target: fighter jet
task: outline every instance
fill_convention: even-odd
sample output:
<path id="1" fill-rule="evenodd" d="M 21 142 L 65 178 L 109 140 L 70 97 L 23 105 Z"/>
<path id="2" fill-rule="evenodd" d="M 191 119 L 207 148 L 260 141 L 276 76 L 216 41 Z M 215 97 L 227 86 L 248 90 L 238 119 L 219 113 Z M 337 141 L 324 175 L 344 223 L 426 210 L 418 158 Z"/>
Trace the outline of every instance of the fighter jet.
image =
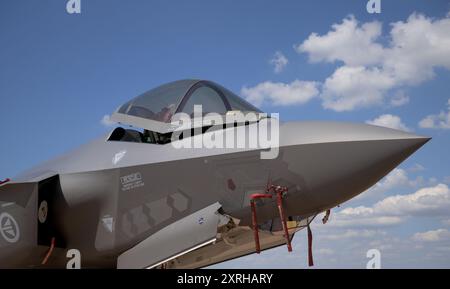
<path id="1" fill-rule="evenodd" d="M 297 232 L 304 228 L 308 229 L 310 266 L 313 262 L 312 257 L 310 222 L 320 213 L 327 212 L 325 222 L 331 209 L 367 190 L 427 142 L 429 138 L 397 130 L 365 124 L 334 122 L 302 121 L 280 122 L 276 118 L 262 115 L 261 111 L 229 90 L 211 81 L 188 79 L 164 84 L 140 95 L 120 106 L 110 117 L 117 124 L 110 132 L 74 150 L 0 183 L 0 268 L 199 268 L 283 245 L 290 251 L 292 239 Z M 262 158 L 262 152 L 267 152 L 267 147 L 179 147 L 181 142 L 198 140 L 213 134 L 217 138 L 233 130 L 244 129 L 246 142 L 251 142 L 262 123 L 277 125 L 278 133 L 277 156 L 273 158 Z M 209 112 L 224 116 L 248 113 L 254 113 L 259 116 L 255 119 L 222 124 L 199 122 L 194 114 L 196 105 L 201 105 L 205 118 Z M 180 119 L 174 117 L 182 113 L 192 118 L 191 127 L 180 129 Z M 176 139 L 172 136 L 181 131 Z"/>

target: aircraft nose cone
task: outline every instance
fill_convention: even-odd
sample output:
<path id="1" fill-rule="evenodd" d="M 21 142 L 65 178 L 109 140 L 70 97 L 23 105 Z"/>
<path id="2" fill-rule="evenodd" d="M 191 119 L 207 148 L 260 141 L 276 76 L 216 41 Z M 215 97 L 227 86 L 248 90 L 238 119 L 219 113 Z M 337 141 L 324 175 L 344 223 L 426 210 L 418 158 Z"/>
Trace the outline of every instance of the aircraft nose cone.
<path id="1" fill-rule="evenodd" d="M 385 128 L 371 126 L 367 126 L 367 131 L 363 134 L 359 136 L 354 136 L 355 140 L 348 142 L 344 142 L 338 145 L 336 153 L 339 153 L 347 157 L 346 163 L 338 162 L 335 167 L 336 177 L 333 182 L 328 183 L 325 190 L 330 190 L 329 196 L 333 199 L 341 201 L 345 201 L 363 192 L 375 184 L 411 155 L 417 150 L 430 140 L 430 138 L 416 135 L 411 133 Z M 338 172 L 339 169 L 343 172 Z"/>
<path id="2" fill-rule="evenodd" d="M 287 129 L 282 129 L 280 135 L 281 146 L 285 146 L 282 156 L 284 162 L 288 164 L 289 170 L 294 173 L 303 184 L 299 192 L 298 197 L 303 203 L 307 202 L 318 208 L 339 204 L 361 193 L 373 185 L 423 145 L 430 140 L 430 138 L 407 132 L 371 125 L 362 124 L 323 122 L 300 123 L 289 125 Z M 298 209 L 303 206 L 300 201 L 293 204 Z"/>
<path id="3" fill-rule="evenodd" d="M 343 129 L 341 132 L 341 141 L 347 138 L 347 141 L 368 143 L 366 144 L 380 145 L 380 150 L 375 147 L 368 149 L 367 153 L 371 154 L 374 160 L 380 160 L 386 157 L 394 159 L 397 157 L 406 158 L 431 139 L 430 137 L 420 136 L 412 133 L 394 129 L 372 125 L 364 124 L 360 124 L 357 129 Z"/>
<path id="4" fill-rule="evenodd" d="M 420 142 L 422 141 L 427 142 L 430 138 L 413 134 L 413 133 L 398 130 L 389 128 L 366 124 L 338 122 L 292 122 L 281 126 L 280 135 L 281 136 L 280 143 L 282 145 L 304 144 L 325 143 L 341 142 L 364 141 L 398 140 L 405 139 L 409 139 L 413 142 L 417 141 Z"/>

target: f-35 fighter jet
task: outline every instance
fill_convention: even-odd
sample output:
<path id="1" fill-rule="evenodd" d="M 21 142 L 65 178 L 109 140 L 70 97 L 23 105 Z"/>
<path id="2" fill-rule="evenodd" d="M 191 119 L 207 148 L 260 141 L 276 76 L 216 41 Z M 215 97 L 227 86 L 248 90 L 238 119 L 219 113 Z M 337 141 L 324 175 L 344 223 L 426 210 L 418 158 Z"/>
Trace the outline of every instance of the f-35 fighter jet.
<path id="1" fill-rule="evenodd" d="M 316 215 L 334 208 L 368 189 L 428 141 L 429 138 L 391 129 L 366 124 L 304 121 L 280 122 L 276 118 L 261 115 L 261 111 L 230 91 L 213 82 L 201 80 L 180 80 L 160 86 L 132 99 L 118 108 L 110 118 L 118 124 L 111 132 L 74 150 L 0 183 L 0 268 L 199 268 L 286 244 L 291 251 L 291 240 L 297 231 L 306 228 L 311 237 L 310 224 Z M 263 123 L 277 129 L 277 156 L 272 158 L 262 157 L 267 148 L 248 146 L 194 146 L 206 138 L 213 140 L 227 139 L 231 132 L 242 129 L 244 137 L 235 137 L 230 144 L 244 139 L 246 144 L 255 139 Z M 224 116 L 253 113 L 259 117 L 239 121 L 211 122 L 197 121 L 209 114 Z M 180 113 L 192 120 L 191 124 L 180 129 Z M 202 115 L 195 115 L 196 105 L 201 105 Z M 192 141 L 194 147 L 180 146 Z M 310 265 L 312 265 L 312 253 L 309 245 Z"/>

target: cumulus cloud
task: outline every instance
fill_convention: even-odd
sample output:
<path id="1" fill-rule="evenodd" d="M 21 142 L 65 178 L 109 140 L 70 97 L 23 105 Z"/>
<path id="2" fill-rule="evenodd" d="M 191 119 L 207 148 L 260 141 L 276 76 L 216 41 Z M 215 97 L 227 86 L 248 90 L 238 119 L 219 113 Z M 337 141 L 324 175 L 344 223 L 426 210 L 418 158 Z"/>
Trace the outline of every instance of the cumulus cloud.
<path id="1" fill-rule="evenodd" d="M 110 116 L 108 115 L 104 115 L 101 120 L 100 123 L 105 126 L 108 127 L 112 126 L 114 123 L 110 118 Z"/>
<path id="2" fill-rule="evenodd" d="M 331 26 L 331 30 L 324 34 L 313 33 L 300 44 L 294 45 L 294 49 L 299 53 L 306 53 L 311 63 L 323 62 L 328 63 L 339 63 L 339 67 L 319 85 L 315 82 L 297 80 L 291 84 L 264 82 L 250 88 L 244 87 L 242 91 L 251 99 L 256 99 L 260 104 L 265 100 L 276 105 L 288 105 L 305 103 L 315 96 L 317 88 L 321 88 L 320 96 L 324 108 L 340 112 L 386 104 L 393 107 L 404 105 L 409 102 L 409 98 L 404 92 L 405 88 L 419 84 L 434 77 L 436 68 L 450 68 L 450 18 L 435 19 L 429 18 L 421 14 L 414 13 L 409 16 L 407 20 L 391 23 L 389 35 L 382 35 L 382 24 L 376 21 L 364 23 L 360 23 L 354 16 L 350 16 Z M 427 118 L 422 124 L 427 127 L 431 127 L 435 123 L 443 123 L 440 127 L 450 127 L 450 112 Z M 271 62 L 274 66 L 275 72 L 281 72 L 288 61 L 282 54 L 277 52 Z M 302 94 L 298 91 L 298 96 L 293 96 L 290 92 L 286 98 L 286 91 L 291 91 L 291 86 L 297 82 L 308 84 L 307 91 Z"/>
<path id="3" fill-rule="evenodd" d="M 412 194 L 406 195 L 399 195 L 388 197 L 374 205 L 373 209 L 378 214 L 384 214 L 406 216 L 412 216 L 410 215 L 420 216 L 424 215 L 429 216 L 445 214 L 449 214 L 450 204 L 450 191 L 447 185 L 443 184 L 439 184 L 435 186 L 423 188 Z"/>
<path id="4" fill-rule="evenodd" d="M 370 198 L 380 198 L 388 192 L 394 189 L 405 188 L 416 188 L 420 186 L 428 186 L 435 185 L 437 182 L 434 177 L 427 180 L 422 176 L 418 176 L 414 178 L 411 178 L 407 170 L 400 168 L 395 168 L 386 176 L 378 182 L 373 186 L 363 193 L 356 197 L 358 200 Z M 424 168 L 419 165 L 412 168 L 408 169 L 409 171 L 416 172 Z"/>
<path id="5" fill-rule="evenodd" d="M 297 52 L 301 52 L 308 53 L 311 62 L 318 62 L 323 61 L 327 62 L 342 61 L 348 65 L 355 66 L 374 64 L 378 63 L 383 58 L 383 47 L 375 42 L 381 35 L 382 31 L 382 25 L 378 22 L 374 22 L 366 23 L 360 26 L 354 15 L 344 19 L 341 24 L 332 24 L 332 30 L 320 37 L 317 33 L 313 33 L 302 43 L 294 46 Z"/>
<path id="6" fill-rule="evenodd" d="M 282 72 L 288 63 L 288 59 L 285 56 L 281 51 L 276 51 L 273 57 L 270 61 L 270 64 L 273 65 L 275 74 L 276 73 L 278 73 Z"/>
<path id="7" fill-rule="evenodd" d="M 363 108 L 382 104 L 384 100 L 384 93 L 388 90 L 394 87 L 395 82 L 393 78 L 388 75 L 381 69 L 377 67 L 351 66 L 344 66 L 340 67 L 329 77 L 325 81 L 321 95 L 323 102 L 322 104 L 324 108 L 334 110 L 340 112 L 353 110 L 357 108 Z"/>
<path id="8" fill-rule="evenodd" d="M 419 126 L 422 128 L 443 129 L 450 129 L 450 100 L 449 98 L 447 105 L 447 109 L 446 111 L 442 111 L 438 114 L 429 115 L 423 119 L 419 122 Z"/>
<path id="9" fill-rule="evenodd" d="M 411 182 L 405 170 L 400 168 L 395 168 L 395 169 L 388 174 L 388 175 L 375 185 L 375 187 L 379 190 L 385 191 L 394 188 L 401 186 L 406 186 L 411 184 Z"/>
<path id="10" fill-rule="evenodd" d="M 438 184 L 437 186 L 422 188 L 411 194 L 390 196 L 376 203 L 371 207 L 362 206 L 346 208 L 334 214 L 333 222 L 338 226 L 357 226 L 368 225 L 375 226 L 392 225 L 400 223 L 404 221 L 406 217 L 413 216 L 433 216 L 448 215 L 450 212 L 450 191 L 447 185 L 443 184 Z"/>
<path id="11" fill-rule="evenodd" d="M 409 103 L 410 99 L 408 95 L 407 96 L 403 90 L 399 90 L 401 91 L 397 91 L 393 96 L 390 101 L 390 105 L 393 107 L 397 107 L 402 106 L 408 103 Z"/>
<path id="12" fill-rule="evenodd" d="M 445 18 L 436 20 L 414 13 L 405 21 L 399 21 L 391 24 L 388 45 L 382 45 L 378 42 L 381 37 L 381 22 L 372 22 L 361 24 L 353 17 L 348 17 L 338 24 L 334 24 L 331 31 L 322 36 L 317 34 L 313 33 L 302 43 L 294 47 L 298 52 L 307 53 L 311 62 L 340 62 L 344 64 L 337 68 L 333 74 L 325 80 L 321 95 L 324 107 L 337 111 L 347 111 L 381 104 L 385 102 L 385 98 L 389 95 L 391 105 L 396 106 L 405 104 L 409 100 L 408 96 L 389 93 L 392 89 L 415 85 L 432 78 L 436 67 L 450 68 L 450 18 Z"/>
<path id="13" fill-rule="evenodd" d="M 305 81 L 295 80 L 288 84 L 277 82 L 273 82 L 269 81 L 261 83 L 253 87 L 242 87 L 241 93 L 248 101 L 257 106 L 261 106 L 266 102 L 272 103 L 273 105 L 284 106 L 296 104 L 302 104 L 307 102 L 319 94 L 318 83 L 310 81 Z"/>
<path id="14" fill-rule="evenodd" d="M 419 232 L 415 234 L 414 234 L 413 238 L 415 241 L 426 242 L 434 242 L 446 240 L 450 240 L 450 232 L 446 229 L 439 229 L 435 230 L 431 230 L 426 232 Z"/>
<path id="15" fill-rule="evenodd" d="M 446 18 L 434 20 L 423 15 L 414 13 L 405 22 L 399 21 L 392 24 L 391 34 L 391 45 L 386 51 L 386 55 L 383 64 L 387 72 L 391 72 L 398 81 L 413 84 L 417 84 L 434 76 L 433 68 L 438 67 L 450 68 L 450 59 L 448 56 L 450 52 L 450 18 Z"/>
<path id="16" fill-rule="evenodd" d="M 402 122 L 400 117 L 395 115 L 389 114 L 383 114 L 376 118 L 375 119 L 366 121 L 366 123 L 378 126 L 381 126 L 394 129 L 405 131 L 410 131 L 410 129 Z"/>

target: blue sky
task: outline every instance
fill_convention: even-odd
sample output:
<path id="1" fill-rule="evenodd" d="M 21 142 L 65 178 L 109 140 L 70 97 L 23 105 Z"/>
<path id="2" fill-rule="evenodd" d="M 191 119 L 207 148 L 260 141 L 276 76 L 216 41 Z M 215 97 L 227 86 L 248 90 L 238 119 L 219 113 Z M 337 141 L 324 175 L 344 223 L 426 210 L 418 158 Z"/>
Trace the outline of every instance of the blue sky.
<path id="1" fill-rule="evenodd" d="M 73 148 L 111 129 L 101 123 L 101 119 L 127 100 L 159 84 L 182 78 L 202 78 L 215 81 L 257 103 L 267 112 L 279 112 L 283 120 L 339 120 L 374 123 L 404 128 L 419 134 L 430 136 L 434 139 L 399 167 L 389 179 L 381 181 L 376 188 L 342 206 L 326 228 L 316 224 L 316 267 L 365 267 L 367 250 L 377 246 L 381 249 L 383 265 L 387 267 L 450 267 L 450 211 L 448 185 L 450 181 L 450 116 L 449 109 L 450 57 L 449 2 L 444 0 L 382 1 L 382 14 L 368 14 L 364 0 L 321 1 L 154 1 L 82 0 L 82 14 L 66 14 L 66 1 L 40 1 L 8 0 L 0 2 L 0 179 L 13 176 L 31 166 Z M 256 259 L 252 256 L 220 265 L 236 267 L 304 267 L 305 244 L 303 233 L 294 243 L 297 252 L 288 255 L 283 247 L 264 253 Z M 416 209 L 401 207 L 391 224 L 376 222 L 383 214 L 382 207 L 396 195 Z M 411 201 L 422 188 L 422 194 L 441 205 L 426 209 Z M 359 218 L 362 214 L 370 225 L 345 223 L 348 218 Z M 347 77 L 358 79 L 344 87 L 340 85 Z M 284 262 L 273 262 L 274 255 Z M 280 64 L 276 70 L 273 58 Z"/>

